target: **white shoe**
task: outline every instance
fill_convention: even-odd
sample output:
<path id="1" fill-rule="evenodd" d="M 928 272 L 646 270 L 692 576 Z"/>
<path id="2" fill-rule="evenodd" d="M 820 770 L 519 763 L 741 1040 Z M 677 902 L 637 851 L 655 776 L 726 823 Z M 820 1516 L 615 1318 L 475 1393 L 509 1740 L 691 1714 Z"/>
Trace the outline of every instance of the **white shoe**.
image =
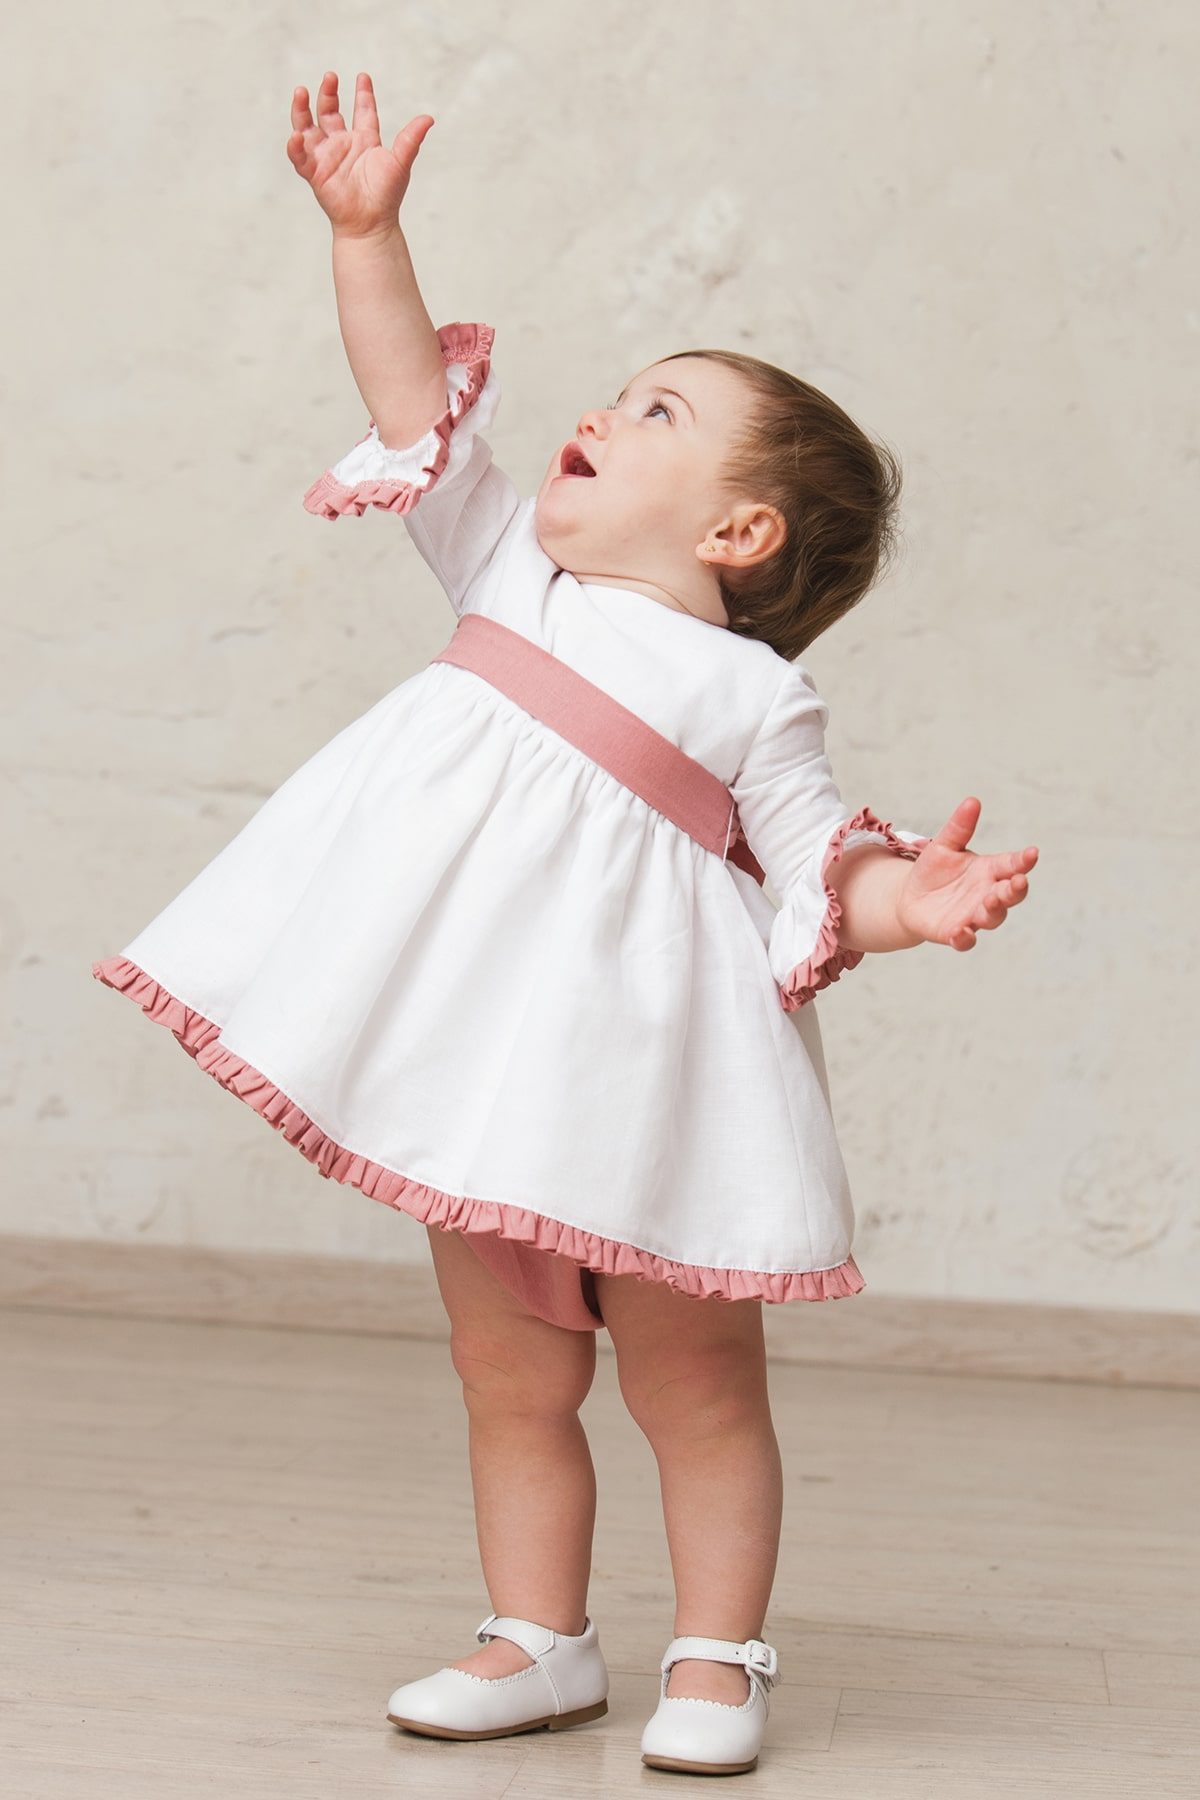
<path id="1" fill-rule="evenodd" d="M 530 1667 L 504 1677 L 486 1678 L 449 1666 L 395 1689 L 388 1700 L 387 1717 L 394 1724 L 425 1735 L 457 1739 L 486 1739 L 545 1727 L 556 1730 L 603 1716 L 607 1712 L 608 1674 L 594 1621 L 588 1616 L 583 1633 L 573 1637 L 527 1620 L 492 1614 L 481 1623 L 476 1635 L 481 1643 L 496 1637 L 509 1639 L 535 1660 Z"/>
<path id="2" fill-rule="evenodd" d="M 641 1740 L 642 1762 L 652 1767 L 712 1774 L 744 1772 L 755 1768 L 769 1710 L 768 1691 L 780 1680 L 777 1651 L 763 1641 L 752 1639 L 743 1643 L 700 1636 L 682 1636 L 672 1639 L 661 1661 L 661 1693 L 657 1709 L 646 1725 Z M 692 1697 L 667 1697 L 670 1668 L 684 1658 L 743 1664 L 748 1673 L 750 1692 L 741 1706 Z"/>

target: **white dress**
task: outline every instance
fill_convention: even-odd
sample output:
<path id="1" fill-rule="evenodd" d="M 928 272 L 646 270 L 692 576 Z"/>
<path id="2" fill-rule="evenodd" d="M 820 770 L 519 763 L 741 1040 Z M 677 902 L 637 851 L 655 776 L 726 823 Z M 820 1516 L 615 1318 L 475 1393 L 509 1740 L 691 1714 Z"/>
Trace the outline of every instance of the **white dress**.
<path id="1" fill-rule="evenodd" d="M 434 662 L 397 686 L 301 765 L 159 915 L 95 972 L 171 1027 L 207 1070 L 251 1103 L 324 1171 L 422 1219 L 470 1232 L 489 1231 L 568 1256 L 582 1269 L 635 1273 L 693 1294 L 780 1301 L 850 1294 L 863 1284 L 851 1256 L 853 1209 L 833 1120 L 813 995 L 861 957 L 837 950 L 837 905 L 823 872 L 843 848 L 869 839 L 911 858 L 928 839 L 844 806 L 823 749 L 827 710 L 805 668 L 752 641 L 625 588 L 575 580 L 539 547 L 533 508 L 494 463 L 485 435 L 500 397 L 488 326 L 454 323 L 439 333 L 448 372 L 447 414 L 417 445 L 386 449 L 374 428 L 305 494 L 307 509 L 330 519 L 375 505 L 397 514 L 459 615 L 476 610 L 523 634 L 635 712 L 727 784 L 778 908 L 749 873 L 700 844 L 609 772 L 471 670 Z"/>

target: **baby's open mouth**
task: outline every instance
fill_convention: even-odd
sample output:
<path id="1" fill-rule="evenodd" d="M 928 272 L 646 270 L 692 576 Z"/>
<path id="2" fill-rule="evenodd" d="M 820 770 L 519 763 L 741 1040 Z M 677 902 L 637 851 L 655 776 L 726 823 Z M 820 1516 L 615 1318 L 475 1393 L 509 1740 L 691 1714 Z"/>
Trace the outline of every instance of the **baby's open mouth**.
<path id="1" fill-rule="evenodd" d="M 584 477 L 595 477 L 596 472 L 589 462 L 578 442 L 572 441 L 565 446 L 560 456 L 560 474 Z"/>

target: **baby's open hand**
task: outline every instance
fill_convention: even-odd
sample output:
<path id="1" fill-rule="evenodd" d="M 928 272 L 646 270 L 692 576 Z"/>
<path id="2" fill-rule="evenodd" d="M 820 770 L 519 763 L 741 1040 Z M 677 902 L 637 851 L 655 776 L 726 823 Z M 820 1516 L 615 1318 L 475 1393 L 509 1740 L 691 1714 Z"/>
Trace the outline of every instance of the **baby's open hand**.
<path id="1" fill-rule="evenodd" d="M 910 872 L 899 893 L 896 904 L 897 919 L 905 929 L 930 942 L 940 942 L 961 951 L 974 947 L 977 931 L 993 929 L 1003 922 L 1009 909 L 1025 899 L 1028 888 L 1027 873 L 1039 858 L 1036 846 L 1001 854 L 981 854 L 965 848 L 978 823 L 982 803 L 975 797 L 965 798 L 909 867 Z"/>
<path id="2" fill-rule="evenodd" d="M 352 127 L 348 130 L 339 110 L 337 74 L 327 71 L 316 96 L 317 121 L 314 125 L 306 87 L 295 88 L 290 112 L 293 129 L 286 146 L 288 158 L 310 187 L 337 234 L 363 237 L 395 225 L 420 145 L 434 121 L 431 115 L 417 115 L 397 134 L 390 148 L 382 146 L 372 80 L 365 72 L 357 76 Z"/>

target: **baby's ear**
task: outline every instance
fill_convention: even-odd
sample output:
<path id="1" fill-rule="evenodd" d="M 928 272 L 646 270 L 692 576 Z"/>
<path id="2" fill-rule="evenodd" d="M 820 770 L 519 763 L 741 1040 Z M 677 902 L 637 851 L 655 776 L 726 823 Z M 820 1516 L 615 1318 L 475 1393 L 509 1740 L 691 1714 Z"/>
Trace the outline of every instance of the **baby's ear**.
<path id="1" fill-rule="evenodd" d="M 788 533 L 787 522 L 780 510 L 767 502 L 745 502 L 734 509 L 731 542 L 740 566 L 751 566 L 766 560 L 777 553 L 786 544 Z"/>
<path id="2" fill-rule="evenodd" d="M 783 548 L 788 540 L 788 522 L 777 506 L 771 506 L 767 499 L 756 503 L 749 527 L 759 535 L 759 548 L 764 556 L 772 556 Z"/>

